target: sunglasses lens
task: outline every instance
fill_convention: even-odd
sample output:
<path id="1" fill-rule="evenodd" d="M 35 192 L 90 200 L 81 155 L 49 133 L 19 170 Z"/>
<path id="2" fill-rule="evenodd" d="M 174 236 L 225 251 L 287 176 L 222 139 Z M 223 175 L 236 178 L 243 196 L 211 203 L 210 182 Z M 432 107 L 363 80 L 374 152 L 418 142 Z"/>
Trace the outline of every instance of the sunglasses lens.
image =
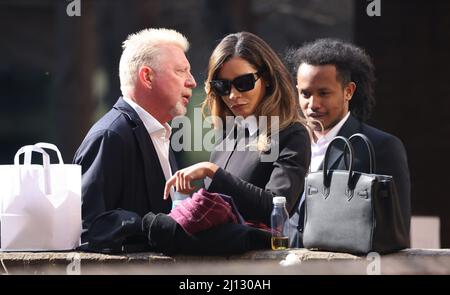
<path id="1" fill-rule="evenodd" d="M 255 80 L 253 74 L 246 74 L 248 75 L 244 75 L 237 78 L 233 81 L 233 84 L 238 91 L 243 92 L 248 91 L 254 88 L 255 84 Z"/>
<path id="2" fill-rule="evenodd" d="M 246 74 L 241 76 L 237 77 L 232 81 L 226 80 L 211 80 L 210 84 L 215 93 L 220 96 L 226 96 L 230 95 L 231 91 L 231 84 L 240 92 L 245 92 L 251 90 L 255 87 L 255 83 L 257 79 L 255 79 L 254 74 Z"/>
<path id="3" fill-rule="evenodd" d="M 217 95 L 222 96 L 230 95 L 231 85 L 230 81 L 222 80 L 213 80 L 212 82 L 211 80 L 211 85 L 214 91 Z"/>

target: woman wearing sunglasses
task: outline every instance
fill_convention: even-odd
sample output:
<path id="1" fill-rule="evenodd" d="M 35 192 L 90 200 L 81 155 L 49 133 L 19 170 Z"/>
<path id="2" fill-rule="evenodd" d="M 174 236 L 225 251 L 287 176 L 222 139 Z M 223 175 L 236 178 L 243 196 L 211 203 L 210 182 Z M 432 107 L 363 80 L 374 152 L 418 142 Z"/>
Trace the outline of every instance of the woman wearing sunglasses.
<path id="1" fill-rule="evenodd" d="M 236 136 L 235 128 L 229 132 L 224 132 L 224 140 L 233 143 L 225 148 L 215 150 L 211 153 L 210 162 L 202 162 L 178 171 L 166 182 L 165 198 L 167 198 L 169 190 L 174 185 L 179 192 L 189 193 L 195 190 L 190 181 L 205 178 L 205 186 L 208 191 L 232 196 L 240 212 L 245 220 L 263 223 L 270 226 L 270 216 L 272 209 L 272 200 L 274 196 L 285 196 L 287 200 L 287 209 L 291 214 L 304 188 L 304 180 L 310 161 L 310 144 L 309 135 L 300 116 L 296 95 L 288 71 L 274 51 L 260 38 L 248 32 L 242 32 L 226 36 L 215 48 L 209 60 L 208 75 L 205 84 L 206 97 L 202 107 L 216 117 L 215 128 L 225 127 L 226 117 L 243 118 L 249 123 L 243 137 Z M 279 151 L 271 161 L 264 161 L 263 156 L 273 149 Z M 237 150 L 240 140 L 256 143 L 256 148 L 251 148 L 252 144 L 245 144 L 245 150 Z M 268 118 L 267 128 L 258 128 L 261 116 Z M 279 125 L 272 131 L 271 117 L 276 115 Z M 248 120 L 251 116 L 256 120 Z"/>

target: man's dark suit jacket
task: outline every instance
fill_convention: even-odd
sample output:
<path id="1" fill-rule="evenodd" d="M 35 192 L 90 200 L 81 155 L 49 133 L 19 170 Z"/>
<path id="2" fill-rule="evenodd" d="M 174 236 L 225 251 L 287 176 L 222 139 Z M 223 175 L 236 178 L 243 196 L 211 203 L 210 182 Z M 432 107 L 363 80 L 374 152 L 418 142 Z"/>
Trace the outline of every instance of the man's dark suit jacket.
<path id="1" fill-rule="evenodd" d="M 304 126 L 299 123 L 294 123 L 279 132 L 279 140 L 276 144 L 279 151 L 277 159 L 271 162 L 263 162 L 260 152 L 247 150 L 213 151 L 210 157 L 211 162 L 216 163 L 219 167 L 212 180 L 205 180 L 206 188 L 210 191 L 232 196 L 240 212 L 245 220 L 260 222 L 270 225 L 270 217 L 273 206 L 272 202 L 274 196 L 285 196 L 287 201 L 287 209 L 292 216 L 294 212 L 294 206 L 298 201 L 304 186 L 304 178 L 308 170 L 311 155 L 309 134 Z M 227 137 L 235 145 L 239 146 L 238 140 L 232 138 L 234 132 L 230 132 Z"/>
<path id="2" fill-rule="evenodd" d="M 372 127 L 357 120 L 354 116 L 350 115 L 340 130 L 337 136 L 342 136 L 348 138 L 356 133 L 361 133 L 367 136 L 373 144 L 376 158 L 376 174 L 391 175 L 394 179 L 398 194 L 404 222 L 408 234 L 410 231 L 410 218 L 411 214 L 410 191 L 410 181 L 406 150 L 402 143 L 397 137 Z M 297 203 L 295 213 L 290 220 L 290 243 L 291 247 L 303 247 L 302 238 L 304 218 L 304 201 L 301 205 Z M 368 150 L 362 141 L 358 140 L 353 142 L 355 153 L 354 171 L 369 172 Z M 343 152 L 344 148 L 344 144 L 340 142 L 335 145 L 330 155 L 330 169 L 347 169 L 344 162 Z M 322 170 L 323 163 L 320 168 Z"/>
<path id="3" fill-rule="evenodd" d="M 163 200 L 163 195 L 165 179 L 156 151 L 148 132 L 134 109 L 120 97 L 111 110 L 106 114 L 91 128 L 75 155 L 73 162 L 82 166 L 82 211 L 83 223 L 82 244 L 92 240 L 102 239 L 108 244 L 106 235 L 110 235 L 111 240 L 117 239 L 117 235 L 128 236 L 134 232 L 139 236 L 141 232 L 141 223 L 139 219 L 150 211 L 157 213 L 169 213 L 172 202 Z M 170 162 L 173 173 L 177 170 L 173 153 L 170 151 Z M 126 233 L 118 233 L 118 229 L 125 230 L 121 226 L 127 223 L 131 224 Z M 100 227 L 90 234 L 91 225 L 95 222 Z M 103 251 L 101 249 L 93 249 L 88 245 L 87 249 Z M 141 235 L 146 241 L 146 234 Z"/>

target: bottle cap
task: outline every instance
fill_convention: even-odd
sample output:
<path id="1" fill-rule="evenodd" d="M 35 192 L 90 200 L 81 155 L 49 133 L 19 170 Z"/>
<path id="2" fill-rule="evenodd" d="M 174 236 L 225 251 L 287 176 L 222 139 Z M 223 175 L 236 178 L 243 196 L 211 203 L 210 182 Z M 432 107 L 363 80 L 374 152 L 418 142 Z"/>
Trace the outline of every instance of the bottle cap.
<path id="1" fill-rule="evenodd" d="M 273 200 L 273 204 L 282 204 L 286 203 L 286 198 L 282 196 L 276 196 L 278 197 L 274 197 Z"/>

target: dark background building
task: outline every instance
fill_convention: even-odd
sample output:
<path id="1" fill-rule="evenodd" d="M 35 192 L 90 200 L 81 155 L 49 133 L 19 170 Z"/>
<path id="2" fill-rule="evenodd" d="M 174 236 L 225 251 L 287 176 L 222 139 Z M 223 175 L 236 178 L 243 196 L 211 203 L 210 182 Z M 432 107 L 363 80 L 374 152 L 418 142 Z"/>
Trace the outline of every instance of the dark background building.
<path id="1" fill-rule="evenodd" d="M 290 47 L 298 46 L 307 41 L 322 37 L 334 37 L 353 42 L 365 48 L 372 57 L 376 67 L 377 83 L 376 89 L 377 105 L 370 123 L 399 137 L 404 143 L 408 153 L 412 184 L 412 207 L 414 216 L 438 216 L 440 220 L 440 238 L 442 247 L 450 247 L 450 193 L 446 186 L 450 177 L 445 167 L 450 163 L 450 122 L 446 114 L 450 111 L 448 72 L 450 65 L 450 1 L 369 0 L 188 0 L 181 1 L 141 0 L 74 0 L 0 0 L 0 164 L 10 164 L 19 146 L 40 141 L 54 142 L 61 150 L 66 162 L 70 162 L 76 149 L 92 123 L 107 111 L 120 95 L 118 73 L 121 44 L 129 34 L 148 27 L 163 27 L 174 28 L 187 36 L 191 43 L 189 56 L 198 85 L 189 112 L 203 100 L 203 83 L 209 55 L 219 40 L 228 33 L 245 30 L 258 34 L 264 39 L 281 55 Z M 208 157 L 207 153 L 185 153 L 179 157 L 183 165 Z M 80 16 L 68 16 L 66 7 L 79 3 Z M 380 4 L 380 16 L 368 16 L 367 6 Z"/>

